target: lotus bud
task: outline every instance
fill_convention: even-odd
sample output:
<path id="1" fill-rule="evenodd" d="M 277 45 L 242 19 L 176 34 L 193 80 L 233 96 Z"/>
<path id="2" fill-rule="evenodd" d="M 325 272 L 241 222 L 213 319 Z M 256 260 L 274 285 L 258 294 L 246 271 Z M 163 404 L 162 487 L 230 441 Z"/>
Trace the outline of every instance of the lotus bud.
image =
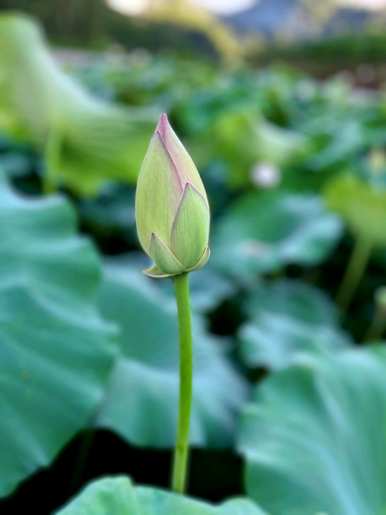
<path id="1" fill-rule="evenodd" d="M 163 277 L 172 276 L 196 270 L 204 266 L 209 257 L 209 242 L 210 211 L 206 192 L 197 169 L 188 153 L 170 125 L 166 114 L 162 114 L 150 143 L 141 168 L 137 183 L 135 206 L 137 230 L 141 245 L 150 258 L 154 261 L 154 265 L 144 272 L 151 277 Z"/>

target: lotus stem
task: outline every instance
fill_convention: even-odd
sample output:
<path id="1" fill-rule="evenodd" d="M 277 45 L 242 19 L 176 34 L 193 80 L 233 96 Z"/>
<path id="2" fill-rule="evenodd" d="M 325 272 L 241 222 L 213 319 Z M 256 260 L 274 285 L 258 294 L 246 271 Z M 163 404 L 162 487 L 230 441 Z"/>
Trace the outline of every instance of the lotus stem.
<path id="1" fill-rule="evenodd" d="M 377 289 L 374 296 L 375 300 L 375 305 L 373 317 L 370 325 L 365 335 L 364 340 L 368 342 L 372 342 L 381 340 L 386 328 L 386 287 L 382 286 Z"/>
<path id="2" fill-rule="evenodd" d="M 60 163 L 60 143 L 59 134 L 52 130 L 47 139 L 45 151 L 45 168 L 43 173 L 42 182 L 42 190 L 44 195 L 49 195 L 56 192 L 57 188 L 56 179 L 55 175 L 56 175 L 59 169 Z"/>
<path id="3" fill-rule="evenodd" d="M 377 341 L 381 339 L 385 330 L 386 324 L 384 313 L 383 313 L 378 309 L 376 309 L 373 318 L 364 338 L 365 342 L 373 342 Z"/>
<path id="4" fill-rule="evenodd" d="M 193 348 L 191 322 L 191 315 L 189 285 L 189 275 L 186 273 L 177 276 L 174 278 L 178 315 L 179 343 L 180 366 L 179 371 L 179 403 L 177 436 L 174 457 L 172 479 L 172 488 L 175 492 L 184 493 L 186 489 L 188 471 L 189 453 L 189 439 L 193 384 Z"/>
<path id="5" fill-rule="evenodd" d="M 43 176 L 42 183 L 42 191 L 43 195 L 47 196 L 52 194 L 56 192 L 56 190 L 55 186 L 48 173 L 46 171 Z"/>
<path id="6" fill-rule="evenodd" d="M 355 292 L 362 278 L 370 257 L 372 249 L 372 243 L 366 238 L 358 238 L 356 242 L 349 262 L 344 276 L 337 295 L 337 302 L 344 312 L 346 311 L 352 302 Z"/>

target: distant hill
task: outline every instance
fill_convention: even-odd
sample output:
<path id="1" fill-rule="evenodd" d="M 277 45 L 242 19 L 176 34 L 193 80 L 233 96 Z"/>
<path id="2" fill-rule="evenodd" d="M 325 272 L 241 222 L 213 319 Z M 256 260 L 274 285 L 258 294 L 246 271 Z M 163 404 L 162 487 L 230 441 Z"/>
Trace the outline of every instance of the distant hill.
<path id="1" fill-rule="evenodd" d="M 335 36 L 342 32 L 355 32 L 363 30 L 376 19 L 378 13 L 367 9 L 345 8 L 337 8 L 330 18 L 322 22 L 311 16 L 310 11 L 306 9 L 303 0 L 258 0 L 252 7 L 232 15 L 222 17 L 223 21 L 228 24 L 239 34 L 258 35 L 268 40 L 275 39 L 279 36 L 282 39 L 296 40 L 318 36 L 324 37 Z"/>
<path id="2" fill-rule="evenodd" d="M 322 29 L 322 36 L 334 36 L 340 33 L 362 31 L 374 20 L 374 15 L 373 11 L 364 9 L 346 8 L 342 8 L 337 10 Z"/>
<path id="3" fill-rule="evenodd" d="M 269 39 L 274 37 L 285 29 L 289 22 L 294 22 L 292 21 L 302 14 L 303 9 L 299 0 L 259 0 L 251 7 L 235 14 L 221 17 L 223 21 L 228 24 L 237 32 L 243 34 L 258 34 Z"/>

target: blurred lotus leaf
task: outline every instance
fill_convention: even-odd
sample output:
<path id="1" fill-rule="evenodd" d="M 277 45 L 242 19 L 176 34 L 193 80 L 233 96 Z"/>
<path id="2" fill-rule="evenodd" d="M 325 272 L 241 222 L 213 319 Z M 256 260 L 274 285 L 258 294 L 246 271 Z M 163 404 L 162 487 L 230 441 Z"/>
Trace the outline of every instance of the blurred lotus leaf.
<path id="1" fill-rule="evenodd" d="M 0 120 L 6 117 L 8 122 L 4 128 L 9 129 L 11 124 L 14 133 L 32 141 L 46 153 L 46 184 L 53 188 L 62 183 L 81 194 L 95 194 L 104 181 L 115 179 L 134 183 L 156 120 L 155 114 L 145 110 L 120 107 L 93 97 L 60 69 L 50 54 L 38 26 L 29 18 L 20 15 L 1 15 L 0 20 L 0 114 Z"/>
<path id="2" fill-rule="evenodd" d="M 232 186 L 238 186 L 249 183 L 252 168 L 257 163 L 262 162 L 280 167 L 289 165 L 299 159 L 303 159 L 307 153 L 308 147 L 307 139 L 302 135 L 288 129 L 281 128 L 267 121 L 256 111 L 251 110 L 249 106 L 245 109 L 229 110 L 217 116 L 213 123 L 208 130 L 208 134 L 204 138 L 211 147 L 212 154 L 226 161 L 229 166 L 230 174 L 229 181 Z"/>
<path id="3" fill-rule="evenodd" d="M 366 148 L 365 128 L 363 122 L 357 119 L 351 120 L 344 119 L 343 121 L 333 120 L 327 120 L 327 124 L 333 124 L 329 131 L 324 122 L 323 118 L 319 118 L 318 122 L 313 121 L 318 127 L 318 131 L 327 131 L 328 137 L 325 145 L 320 150 L 320 151 L 310 158 L 310 165 L 315 169 L 325 169 L 331 167 L 341 166 L 357 157 Z"/>
<path id="4" fill-rule="evenodd" d="M 205 268 L 198 271 L 190 275 L 190 284 L 191 302 L 194 312 L 199 313 L 205 313 L 210 312 L 217 308 L 223 301 L 231 297 L 235 293 L 236 287 L 235 283 L 229 278 L 212 267 L 209 263 Z M 116 267 L 129 273 L 137 275 L 138 271 L 142 270 L 148 266 L 149 260 L 143 252 L 130 252 L 113 258 L 108 261 L 112 268 Z M 170 302 L 175 303 L 175 297 L 174 286 L 172 281 L 157 281 L 154 285 L 170 298 Z"/>
<path id="5" fill-rule="evenodd" d="M 324 292 L 299 281 L 281 280 L 269 285 L 262 283 L 255 287 L 252 295 L 248 300 L 247 309 L 251 319 L 241 327 L 239 335 L 241 343 L 241 353 L 243 360 L 247 365 L 265 367 L 272 369 L 278 369 L 283 368 L 305 355 L 312 353 L 332 353 L 340 351 L 350 345 L 351 341 L 338 326 L 338 319 L 336 307 L 326 296 Z"/>
<path id="6" fill-rule="evenodd" d="M 127 270 L 126 266 L 112 265 L 107 268 L 100 296 L 100 307 L 105 318 L 115 323 L 121 329 L 116 341 L 120 350 L 112 377 L 111 384 L 99 413 L 97 425 L 115 430 L 130 442 L 137 445 L 157 447 L 172 447 L 175 439 L 178 401 L 178 342 L 174 300 L 166 296 L 139 271 Z M 195 365 L 194 396 L 191 426 L 191 440 L 194 445 L 222 448 L 229 446 L 233 439 L 236 413 L 246 394 L 246 385 L 227 360 L 218 342 L 204 331 L 202 319 L 196 318 L 194 340 Z"/>
<path id="7" fill-rule="evenodd" d="M 214 269 L 209 264 L 203 269 L 195 273 L 190 276 L 191 294 L 191 299 L 192 305 L 196 311 L 203 312 L 208 312 L 218 307 L 221 303 L 223 301 L 233 295 L 235 288 L 235 284 L 228 278 Z M 172 286 L 169 281 L 163 281 L 158 284 L 171 294 Z"/>
<path id="8" fill-rule="evenodd" d="M 262 511 L 249 500 L 237 499 L 229 501 L 217 507 L 176 494 L 147 487 L 135 487 L 127 477 L 117 477 L 100 479 L 90 484 L 72 501 L 62 509 L 58 511 L 57 515 L 161 515 L 265 515 Z"/>
<path id="9" fill-rule="evenodd" d="M 19 483 L 38 468 L 48 465 L 76 433 L 86 426 L 101 400 L 113 366 L 114 348 L 111 340 L 112 328 L 99 316 L 96 306 L 96 292 L 100 278 L 99 260 L 90 242 L 76 236 L 74 211 L 59 197 L 40 200 L 28 200 L 15 195 L 0 176 L 0 354 L 1 358 L 0 373 L 1 382 L 0 399 L 1 408 L 0 429 L 0 497 L 9 494 Z"/>
<path id="10" fill-rule="evenodd" d="M 256 389 L 254 401 L 245 408 L 241 426 L 240 449 L 247 459 L 246 484 L 248 495 L 258 502 L 270 515 L 306 515 L 323 513 L 337 515 L 384 515 L 386 504 L 386 470 L 384 456 L 386 452 L 386 434 L 383 429 L 386 425 L 386 352 L 384 348 L 366 350 L 346 351 L 335 356 L 311 360 L 276 373 Z"/>
<path id="11" fill-rule="evenodd" d="M 385 151 L 381 148 L 373 147 L 362 161 L 359 166 L 359 176 L 369 184 L 375 188 L 386 189 L 386 155 Z"/>
<path id="12" fill-rule="evenodd" d="M 273 312 L 279 315 L 287 315 L 295 319 L 301 320 L 308 323 L 318 325 L 337 325 L 339 319 L 337 309 L 333 302 L 328 298 L 325 292 L 319 289 L 299 280 L 283 279 L 278 279 L 273 282 L 263 281 L 254 286 L 246 302 L 246 308 L 249 319 L 263 312 Z"/>
<path id="13" fill-rule="evenodd" d="M 132 187 L 120 184 L 108 184 L 100 193 L 97 197 L 86 198 L 82 198 L 77 205 L 80 221 L 83 228 L 97 240 L 101 247 L 105 248 L 108 244 L 120 242 L 131 247 L 136 247 L 138 243 L 135 224 L 134 199 L 134 191 Z"/>
<path id="14" fill-rule="evenodd" d="M 242 327 L 240 334 L 242 359 L 250 367 L 262 367 L 275 370 L 284 368 L 310 354 L 315 353 L 319 354 L 339 352 L 349 345 L 350 340 L 332 326 L 315 326 L 290 317 L 278 315 L 274 313 L 262 312 L 252 321 Z"/>
<path id="15" fill-rule="evenodd" d="M 319 264 L 326 259 L 335 246 L 341 234 L 341 224 L 338 218 L 325 209 L 320 199 L 316 196 L 293 194 L 280 191 L 268 191 L 249 194 L 235 202 L 218 223 L 213 240 L 212 264 L 225 272 L 240 278 L 251 278 L 257 274 L 279 270 L 288 264 L 311 265 Z"/>
<path id="16" fill-rule="evenodd" d="M 366 241 L 372 246 L 386 246 L 386 188 L 377 188 L 352 175 L 343 175 L 331 180 L 328 184 L 325 190 L 325 196 L 328 206 L 339 214 L 343 219 L 355 237 Z"/>

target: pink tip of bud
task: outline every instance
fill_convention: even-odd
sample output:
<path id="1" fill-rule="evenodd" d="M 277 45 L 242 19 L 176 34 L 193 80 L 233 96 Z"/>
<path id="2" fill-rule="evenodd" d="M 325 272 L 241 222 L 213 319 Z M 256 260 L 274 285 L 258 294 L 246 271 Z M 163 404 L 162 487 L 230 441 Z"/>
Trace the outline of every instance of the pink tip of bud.
<path id="1" fill-rule="evenodd" d="M 157 134 L 158 133 L 162 140 L 165 140 L 167 131 L 169 126 L 170 126 L 167 114 L 166 113 L 162 113 L 159 120 L 156 130 Z"/>

